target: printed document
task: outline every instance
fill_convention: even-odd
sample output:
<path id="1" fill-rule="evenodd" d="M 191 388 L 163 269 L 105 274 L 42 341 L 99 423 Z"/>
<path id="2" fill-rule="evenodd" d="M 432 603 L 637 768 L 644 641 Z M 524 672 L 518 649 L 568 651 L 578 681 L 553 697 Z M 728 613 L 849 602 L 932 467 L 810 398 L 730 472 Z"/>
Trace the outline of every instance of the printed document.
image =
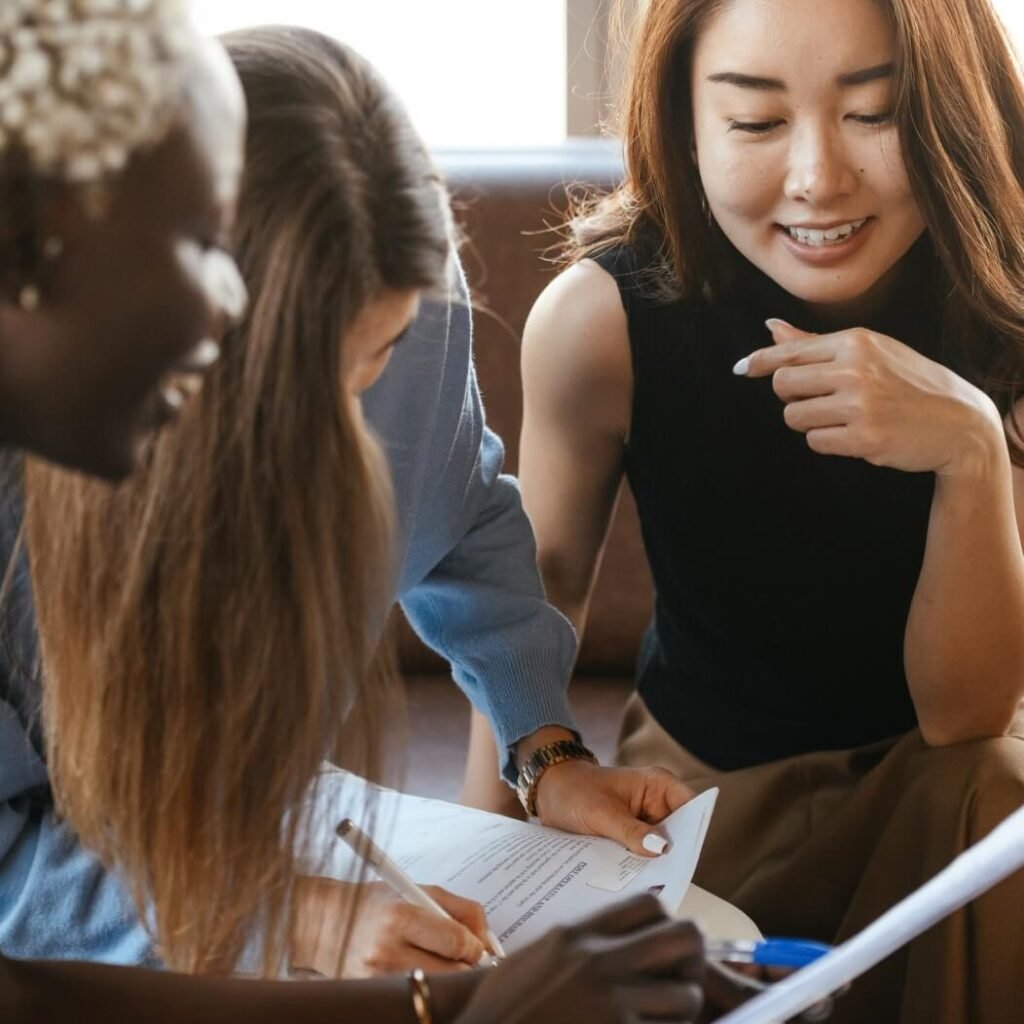
<path id="1" fill-rule="evenodd" d="M 577 835 L 437 800 L 415 797 L 376 787 L 348 773 L 334 770 L 321 775 L 312 809 L 319 856 L 309 869 L 330 877 L 350 880 L 365 876 L 350 849 L 333 834 L 340 819 L 351 816 L 419 885 L 438 885 L 484 906 L 490 926 L 508 952 L 530 943 L 553 926 L 578 920 L 630 895 L 647 892 L 657 895 L 671 914 L 679 906 L 692 879 L 717 795 L 716 788 L 694 798 L 655 828 L 670 839 L 667 852 L 656 858 L 638 857 L 609 839 Z"/>

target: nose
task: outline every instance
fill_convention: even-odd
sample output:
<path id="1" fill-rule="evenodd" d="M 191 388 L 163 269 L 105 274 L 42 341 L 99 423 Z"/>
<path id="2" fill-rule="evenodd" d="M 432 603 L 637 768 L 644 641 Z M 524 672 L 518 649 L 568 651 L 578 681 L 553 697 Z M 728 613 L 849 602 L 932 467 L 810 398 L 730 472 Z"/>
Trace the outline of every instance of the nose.
<path id="1" fill-rule="evenodd" d="M 860 180 L 841 143 L 826 127 L 809 127 L 793 140 L 785 187 L 786 199 L 806 202 L 817 207 L 827 208 L 856 191 Z"/>

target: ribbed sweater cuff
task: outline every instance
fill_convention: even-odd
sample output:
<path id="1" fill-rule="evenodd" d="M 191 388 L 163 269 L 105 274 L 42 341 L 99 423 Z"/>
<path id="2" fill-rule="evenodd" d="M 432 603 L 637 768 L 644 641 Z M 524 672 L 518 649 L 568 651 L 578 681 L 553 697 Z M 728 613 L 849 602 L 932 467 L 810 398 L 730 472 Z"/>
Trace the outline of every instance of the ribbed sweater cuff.
<path id="1" fill-rule="evenodd" d="M 507 782 L 514 785 L 517 774 L 513 748 L 519 740 L 545 726 L 558 725 L 579 733 L 567 699 L 567 669 L 564 649 L 527 649 L 491 658 L 488 663 L 486 685 L 482 687 L 480 695 L 495 731 L 499 760 L 499 770 Z"/>

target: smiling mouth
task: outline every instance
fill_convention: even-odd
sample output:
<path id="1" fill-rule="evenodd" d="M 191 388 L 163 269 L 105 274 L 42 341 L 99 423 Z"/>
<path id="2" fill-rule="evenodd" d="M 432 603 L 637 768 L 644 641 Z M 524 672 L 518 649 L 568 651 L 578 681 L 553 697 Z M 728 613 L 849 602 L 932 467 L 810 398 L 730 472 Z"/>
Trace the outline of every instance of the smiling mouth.
<path id="1" fill-rule="evenodd" d="M 864 218 L 826 229 L 805 228 L 792 226 L 788 227 L 780 226 L 793 240 L 810 248 L 826 248 L 840 245 L 858 233 L 868 221 L 869 218 Z"/>

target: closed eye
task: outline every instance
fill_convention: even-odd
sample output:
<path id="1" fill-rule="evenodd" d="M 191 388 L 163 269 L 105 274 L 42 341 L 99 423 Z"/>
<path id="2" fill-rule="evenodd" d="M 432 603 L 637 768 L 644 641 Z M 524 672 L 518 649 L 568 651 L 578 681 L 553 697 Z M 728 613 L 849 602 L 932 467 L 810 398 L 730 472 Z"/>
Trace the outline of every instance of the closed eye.
<path id="1" fill-rule="evenodd" d="M 373 355 L 373 359 L 379 359 L 391 353 L 393 349 L 403 342 L 409 337 L 411 323 L 405 327 L 397 336 L 389 341 Z"/>
<path id="2" fill-rule="evenodd" d="M 729 120 L 728 125 L 728 131 L 739 131 L 757 135 L 762 135 L 783 124 L 782 120 L 750 122 L 745 122 L 734 120 Z"/>
<path id="3" fill-rule="evenodd" d="M 893 122 L 895 114 L 891 111 L 886 111 L 875 114 L 865 115 L 850 115 L 851 119 L 861 124 L 869 126 L 882 126 Z"/>

